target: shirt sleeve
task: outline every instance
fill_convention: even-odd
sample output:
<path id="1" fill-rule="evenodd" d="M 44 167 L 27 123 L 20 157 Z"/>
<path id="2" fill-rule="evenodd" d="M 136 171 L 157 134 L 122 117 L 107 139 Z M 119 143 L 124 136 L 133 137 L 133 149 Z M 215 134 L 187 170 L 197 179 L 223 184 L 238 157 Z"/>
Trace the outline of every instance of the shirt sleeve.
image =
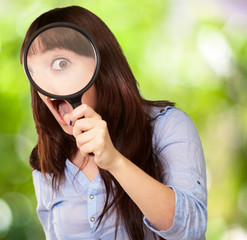
<path id="1" fill-rule="evenodd" d="M 144 222 L 148 228 L 160 236 L 168 240 L 179 239 L 181 240 L 186 239 L 194 240 L 199 239 L 205 239 L 205 235 L 207 224 L 207 199 L 206 176 L 206 166 L 201 141 L 195 126 L 190 117 L 182 111 L 174 108 L 168 108 L 155 118 L 154 132 L 154 140 L 153 138 L 156 153 L 163 164 L 165 180 L 165 184 L 175 191 L 175 215 L 172 227 L 168 230 L 157 230 L 144 216 Z"/>
<path id="2" fill-rule="evenodd" d="M 32 174 L 33 178 L 33 182 L 35 190 L 35 192 L 37 200 L 37 207 L 36 209 L 38 217 L 45 233 L 46 239 L 47 240 L 57 240 L 57 239 L 52 222 L 53 216 L 52 217 L 52 212 L 49 208 L 46 199 L 47 197 L 51 197 L 52 192 L 51 194 L 49 191 L 47 183 L 45 181 L 44 177 L 40 171 L 34 170 Z"/>

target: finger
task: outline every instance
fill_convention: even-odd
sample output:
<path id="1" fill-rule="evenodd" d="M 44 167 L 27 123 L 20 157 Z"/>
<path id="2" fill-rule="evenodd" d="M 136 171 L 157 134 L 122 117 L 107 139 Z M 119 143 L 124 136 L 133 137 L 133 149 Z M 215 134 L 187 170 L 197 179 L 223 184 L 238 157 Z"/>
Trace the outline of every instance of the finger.
<path id="1" fill-rule="evenodd" d="M 89 132 L 84 132 L 80 134 L 76 137 L 76 141 L 78 148 L 82 145 L 83 145 L 93 140 L 95 136 L 93 132 L 94 131 L 87 131 Z"/>
<path id="2" fill-rule="evenodd" d="M 94 141 L 89 141 L 89 142 L 79 146 L 80 147 L 78 147 L 82 155 L 86 156 L 90 154 L 90 153 L 94 153 L 95 147 Z"/>
<path id="3" fill-rule="evenodd" d="M 67 125 L 71 125 L 72 127 L 72 120 L 70 120 L 70 114 L 68 113 L 66 113 L 63 117 L 65 121 L 67 124 Z"/>
<path id="4" fill-rule="evenodd" d="M 84 132 L 86 132 L 92 130 L 94 128 L 99 126 L 100 124 L 100 120 L 97 119 L 84 118 L 80 119 L 76 120 L 76 121 L 73 128 L 73 134 L 75 138 L 79 135 L 83 133 Z"/>
<path id="5" fill-rule="evenodd" d="M 87 118 L 95 118 L 100 120 L 101 118 L 101 116 L 94 111 L 91 107 L 85 104 L 83 104 L 79 106 L 72 111 L 69 117 L 73 124 L 77 119 L 84 118 L 82 117 Z"/>

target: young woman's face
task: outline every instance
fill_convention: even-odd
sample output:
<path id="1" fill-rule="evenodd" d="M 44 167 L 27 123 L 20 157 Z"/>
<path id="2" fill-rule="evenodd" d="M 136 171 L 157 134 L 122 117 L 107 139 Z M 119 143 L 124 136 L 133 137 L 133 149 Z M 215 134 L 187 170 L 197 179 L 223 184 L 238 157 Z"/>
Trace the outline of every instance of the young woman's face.
<path id="1" fill-rule="evenodd" d="M 30 54 L 27 59 L 28 68 L 32 78 L 39 87 L 49 93 L 56 95 L 69 95 L 77 92 L 84 88 L 90 82 L 95 70 L 95 59 L 92 57 L 88 57 L 80 55 L 72 51 L 64 49 L 55 48 L 55 49 L 43 51 L 38 51 L 34 54 Z M 64 131 L 69 134 L 72 134 L 72 127 L 67 124 L 64 120 L 64 115 L 71 112 L 73 110 L 71 106 L 68 102 L 51 99 L 40 93 L 38 94 L 50 110 Z M 96 90 L 94 84 L 90 89 L 86 91 L 82 97 L 81 102 L 86 104 L 95 109 L 96 105 Z"/>

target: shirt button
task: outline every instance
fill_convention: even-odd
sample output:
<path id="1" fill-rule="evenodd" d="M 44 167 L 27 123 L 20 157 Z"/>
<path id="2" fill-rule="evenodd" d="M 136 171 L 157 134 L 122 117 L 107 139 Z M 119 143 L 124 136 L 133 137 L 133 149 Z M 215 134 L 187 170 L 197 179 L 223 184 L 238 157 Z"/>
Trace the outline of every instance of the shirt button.
<path id="1" fill-rule="evenodd" d="M 90 199 L 94 199 L 94 195 L 90 194 L 89 197 Z"/>
<path id="2" fill-rule="evenodd" d="M 93 218 L 92 216 L 90 219 L 91 222 L 94 222 L 95 220 L 94 216 Z"/>
<path id="3" fill-rule="evenodd" d="M 166 109 L 162 109 L 161 108 L 160 113 L 163 113 L 165 110 Z"/>

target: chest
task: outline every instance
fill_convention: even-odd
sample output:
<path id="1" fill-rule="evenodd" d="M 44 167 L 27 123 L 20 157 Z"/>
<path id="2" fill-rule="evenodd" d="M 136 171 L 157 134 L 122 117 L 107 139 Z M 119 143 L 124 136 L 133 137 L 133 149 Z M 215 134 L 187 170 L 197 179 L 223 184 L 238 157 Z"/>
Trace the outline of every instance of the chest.
<path id="1" fill-rule="evenodd" d="M 106 215 L 97 229 L 98 224 L 97 220 L 103 209 L 105 201 L 105 189 L 99 174 L 91 181 L 89 181 L 88 177 L 81 171 L 74 176 L 67 174 L 66 177 L 66 181 L 63 185 L 60 192 L 50 203 L 50 208 L 55 235 L 59 240 L 70 239 L 79 239 L 83 240 L 100 239 L 114 239 L 115 229 L 116 215 L 114 211 Z M 120 224 L 117 234 L 117 239 L 123 240 L 128 238 L 122 224 Z"/>

